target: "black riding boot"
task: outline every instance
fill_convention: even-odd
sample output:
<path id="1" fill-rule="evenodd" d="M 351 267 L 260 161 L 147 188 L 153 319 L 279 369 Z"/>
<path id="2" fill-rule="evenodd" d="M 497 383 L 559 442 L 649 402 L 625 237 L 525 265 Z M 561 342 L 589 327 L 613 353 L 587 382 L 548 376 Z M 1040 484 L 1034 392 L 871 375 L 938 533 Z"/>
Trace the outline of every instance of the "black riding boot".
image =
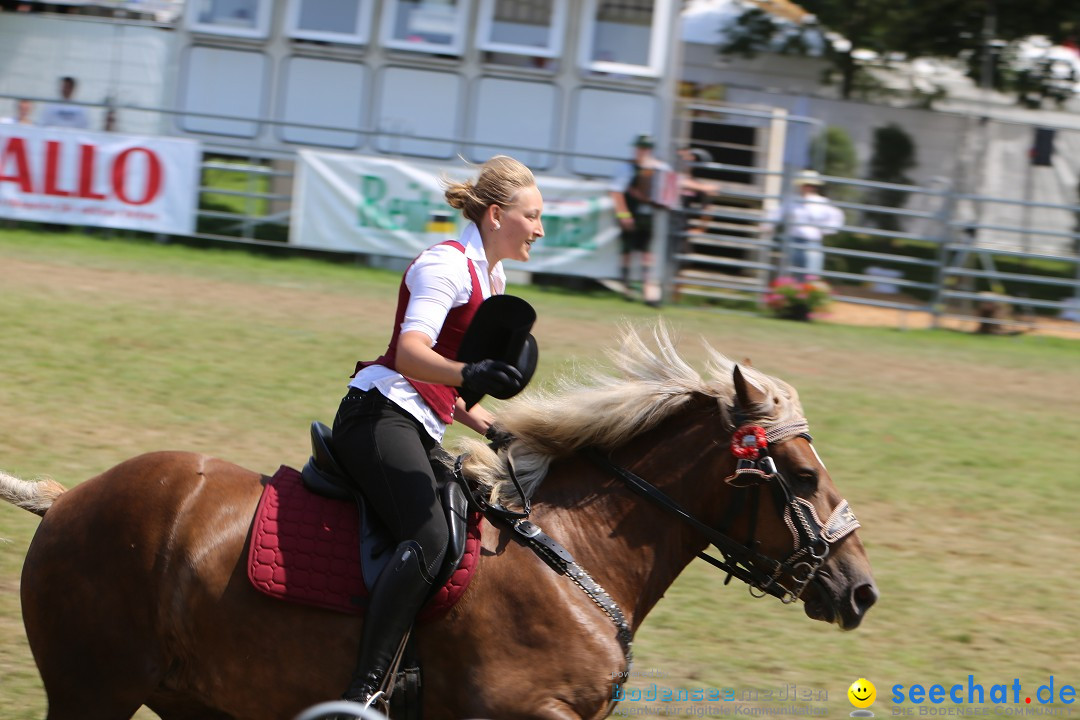
<path id="1" fill-rule="evenodd" d="M 346 700 L 367 704 L 380 688 L 401 641 L 430 592 L 433 579 L 427 572 L 422 550 L 418 543 L 410 540 L 401 543 L 394 551 L 390 561 L 379 576 L 372 591 L 365 614 L 357 665 L 351 684 L 342 697 Z"/>

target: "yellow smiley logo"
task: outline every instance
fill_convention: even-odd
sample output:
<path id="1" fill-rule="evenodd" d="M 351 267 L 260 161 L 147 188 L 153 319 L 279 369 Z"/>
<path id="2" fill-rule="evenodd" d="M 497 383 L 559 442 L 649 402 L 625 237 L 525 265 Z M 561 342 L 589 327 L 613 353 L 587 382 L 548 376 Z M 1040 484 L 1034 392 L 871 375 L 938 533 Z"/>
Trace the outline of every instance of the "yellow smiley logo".
<path id="1" fill-rule="evenodd" d="M 876 688 L 871 682 L 864 678 L 860 678 L 851 685 L 848 690 L 848 696 L 852 705 L 857 708 L 866 708 L 872 705 L 876 698 Z"/>

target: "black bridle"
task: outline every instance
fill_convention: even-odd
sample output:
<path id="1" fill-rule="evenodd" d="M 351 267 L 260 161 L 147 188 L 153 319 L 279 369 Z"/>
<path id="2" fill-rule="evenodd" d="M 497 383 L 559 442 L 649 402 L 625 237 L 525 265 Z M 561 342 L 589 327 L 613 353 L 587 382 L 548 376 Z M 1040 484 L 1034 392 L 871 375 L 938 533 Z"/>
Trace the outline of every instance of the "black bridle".
<path id="1" fill-rule="evenodd" d="M 842 499 L 823 524 L 811 502 L 795 494 L 789 482 L 778 469 L 769 452 L 767 441 L 757 448 L 756 459 L 739 459 L 735 472 L 723 480 L 737 491 L 720 526 L 715 528 L 698 519 L 669 496 L 636 474 L 617 464 L 595 449 L 585 449 L 582 453 L 593 462 L 624 482 L 631 490 L 675 516 L 705 537 L 721 553 L 723 560 L 702 552 L 697 556 L 727 573 L 725 585 L 734 577 L 746 583 L 754 597 L 774 596 L 786 604 L 797 601 L 826 561 L 833 546 L 860 526 L 847 501 Z M 771 488 L 775 503 L 793 536 L 794 550 L 782 561 L 756 551 L 756 523 L 763 486 Z M 453 472 L 465 490 L 474 508 L 489 516 L 514 525 L 527 519 L 531 512 L 530 502 L 518 480 L 508 451 L 507 462 L 509 476 L 522 501 L 522 511 L 516 511 L 478 497 L 464 477 L 462 466 L 465 456 L 458 457 Z M 747 539 L 741 543 L 724 533 L 745 508 L 747 498 L 750 502 Z M 788 425 L 797 431 L 788 434 L 778 427 L 774 444 L 799 437 L 812 442 L 804 420 Z M 492 445 L 496 450 L 509 445 L 513 438 L 507 437 Z M 790 577 L 791 588 L 783 583 Z M 759 429 L 760 436 L 765 437 L 766 431 Z"/>
<path id="2" fill-rule="evenodd" d="M 723 556 L 722 560 L 701 552 L 698 556 L 727 573 L 726 584 L 734 577 L 746 583 L 755 597 L 773 596 L 785 603 L 795 602 L 818 573 L 828 557 L 832 546 L 860 526 L 845 499 L 832 510 L 826 522 L 822 523 L 812 503 L 796 495 L 768 452 L 768 436 L 776 444 L 799 436 L 810 441 L 805 420 L 799 419 L 785 425 L 772 426 L 768 431 L 756 426 L 743 426 L 733 433 L 733 453 L 740 431 L 755 431 L 758 442 L 751 457 L 740 457 L 735 471 L 723 481 L 736 489 L 736 495 L 719 528 L 714 528 L 698 519 L 669 496 L 636 474 L 617 464 L 594 448 L 581 451 L 586 457 L 621 480 L 633 491 L 672 514 L 705 537 Z M 522 510 L 517 511 L 478 496 L 462 471 L 466 455 L 459 456 L 454 463 L 453 476 L 465 491 L 471 506 L 493 520 L 504 522 L 553 569 L 570 577 L 597 606 L 611 619 L 617 630 L 616 637 L 624 652 L 627 671 L 632 663 L 632 629 L 615 601 L 576 561 L 568 551 L 529 520 L 532 506 L 517 477 L 509 448 L 514 439 L 508 435 L 492 442 L 491 448 L 497 452 L 505 447 L 508 474 L 522 502 Z M 756 521 L 760 503 L 761 488 L 766 485 L 770 487 L 794 540 L 794 550 L 785 560 L 777 560 L 755 550 Z M 724 532 L 741 512 L 748 496 L 751 502 L 747 541 L 739 543 Z"/>
<path id="3" fill-rule="evenodd" d="M 703 552 L 698 557 L 727 573 L 726 584 L 734 577 L 746 583 L 755 597 L 774 596 L 786 604 L 797 601 L 828 558 L 832 546 L 860 526 L 846 500 L 842 500 L 832 512 L 826 522 L 822 523 L 812 503 L 796 495 L 765 447 L 759 449 L 756 460 L 740 459 L 735 473 L 724 480 L 736 489 L 736 494 L 719 528 L 714 528 L 698 519 L 669 496 L 636 474 L 620 466 L 594 449 L 584 452 L 589 459 L 621 480 L 633 491 L 672 514 L 704 536 L 722 554 L 722 560 Z M 756 522 L 762 487 L 767 485 L 772 490 L 776 504 L 794 538 L 794 551 L 782 561 L 755 551 Z M 724 533 L 746 505 L 747 496 L 750 501 L 748 540 L 740 543 Z M 809 433 L 801 432 L 794 436 L 811 441 Z M 788 577 L 791 586 L 784 585 Z"/>

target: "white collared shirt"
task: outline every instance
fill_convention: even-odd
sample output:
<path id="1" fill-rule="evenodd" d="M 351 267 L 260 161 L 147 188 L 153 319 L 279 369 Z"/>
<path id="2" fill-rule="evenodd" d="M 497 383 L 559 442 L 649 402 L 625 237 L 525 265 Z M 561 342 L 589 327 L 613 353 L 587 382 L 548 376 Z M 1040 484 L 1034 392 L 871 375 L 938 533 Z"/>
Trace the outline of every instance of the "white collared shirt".
<path id="1" fill-rule="evenodd" d="M 88 129 L 90 125 L 89 116 L 85 107 L 77 105 L 62 103 L 51 103 L 45 107 L 38 122 L 41 127 L 62 127 L 78 129 Z"/>
<path id="2" fill-rule="evenodd" d="M 489 268 L 481 237 L 475 224 L 469 222 L 458 241 L 466 248 L 464 254 L 450 245 L 437 245 L 422 252 L 406 272 L 405 283 L 411 293 L 400 332 L 419 331 L 430 337 L 430 345 L 434 346 L 450 310 L 467 303 L 471 297 L 472 283 L 467 260 L 473 261 L 484 299 L 505 291 L 506 280 L 501 261 Z M 431 436 L 440 443 L 447 427 L 401 374 L 382 365 L 371 365 L 358 372 L 349 385 L 362 390 L 375 389 L 420 421 Z"/>
<path id="3" fill-rule="evenodd" d="M 783 216 L 787 226 L 787 232 L 790 237 L 807 243 L 820 244 L 824 236 L 835 233 L 844 224 L 845 218 L 843 212 L 823 196 L 813 193 L 793 200 L 783 209 Z"/>

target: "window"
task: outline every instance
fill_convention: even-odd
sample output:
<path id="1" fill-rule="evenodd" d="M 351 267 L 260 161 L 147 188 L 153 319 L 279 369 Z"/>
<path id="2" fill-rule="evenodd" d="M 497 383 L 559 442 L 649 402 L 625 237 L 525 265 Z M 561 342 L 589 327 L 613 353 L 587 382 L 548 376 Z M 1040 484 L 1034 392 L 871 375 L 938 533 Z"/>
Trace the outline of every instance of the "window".
<path id="1" fill-rule="evenodd" d="M 549 58 L 556 58 L 562 53 L 562 39 L 564 35 L 567 6 L 567 0 L 481 0 L 477 45 L 480 49 L 493 52 Z"/>
<path id="2" fill-rule="evenodd" d="M 574 173 L 599 177 L 611 177 L 634 156 L 633 143 L 638 134 L 653 133 L 660 127 L 660 104 L 658 98 L 644 92 L 631 92 L 586 87 L 578 89 L 573 100 L 569 132 L 570 136 L 569 150 L 574 153 L 570 158 L 570 168 Z M 606 160 L 596 156 L 622 157 L 626 160 Z M 597 118 L 607 118 L 606 122 L 597 123 Z"/>
<path id="3" fill-rule="evenodd" d="M 292 57 L 285 62 L 279 101 L 279 119 L 295 124 L 283 124 L 278 127 L 278 135 L 284 142 L 353 149 L 361 144 L 361 136 L 357 129 L 361 127 L 366 98 L 367 74 L 366 68 L 358 63 L 337 61 L 318 58 Z M 303 127 L 301 125 L 342 128 L 338 130 Z"/>
<path id="4" fill-rule="evenodd" d="M 378 109 L 375 121 L 378 132 L 375 142 L 376 149 L 384 153 L 450 159 L 455 151 L 455 142 L 459 135 L 458 121 L 464 89 L 463 76 L 454 73 L 398 67 L 384 67 L 381 72 L 376 92 L 375 105 Z"/>
<path id="5" fill-rule="evenodd" d="M 671 33 L 668 29 L 671 21 L 671 0 L 584 0 L 585 21 L 581 36 L 580 54 L 584 68 L 594 72 L 608 74 L 659 77 L 663 71 Z"/>
<path id="6" fill-rule="evenodd" d="M 558 147 L 558 129 L 561 112 L 560 88 L 550 83 L 489 77 L 479 78 L 470 106 L 472 113 L 469 125 L 469 137 L 468 154 L 471 161 L 481 163 L 496 154 L 510 154 L 534 170 L 547 169 L 553 164 L 554 154 L 537 149 Z M 544 108 L 546 112 L 522 112 L 522 108 Z"/>
<path id="7" fill-rule="evenodd" d="M 385 47 L 439 54 L 462 55 L 468 15 L 468 0 L 388 0 L 383 9 L 382 40 Z"/>
<path id="8" fill-rule="evenodd" d="M 269 65 L 267 58 L 261 53 L 243 50 L 195 46 L 188 49 L 185 56 L 178 103 L 180 108 L 201 115 L 181 115 L 178 119 L 179 126 L 185 131 L 239 137 L 255 137 L 260 129 L 257 120 L 263 115 L 266 76 Z M 250 118 L 250 120 L 226 119 L 231 118 Z"/>
<path id="9" fill-rule="evenodd" d="M 268 36 L 272 11 L 272 0 L 195 0 L 189 4 L 188 16 L 188 26 L 192 31 L 241 37 L 264 38 Z"/>
<path id="10" fill-rule="evenodd" d="M 307 40 L 356 44 L 367 44 L 370 34 L 371 17 L 375 0 L 290 0 L 287 18 L 287 33 L 290 37 Z"/>

